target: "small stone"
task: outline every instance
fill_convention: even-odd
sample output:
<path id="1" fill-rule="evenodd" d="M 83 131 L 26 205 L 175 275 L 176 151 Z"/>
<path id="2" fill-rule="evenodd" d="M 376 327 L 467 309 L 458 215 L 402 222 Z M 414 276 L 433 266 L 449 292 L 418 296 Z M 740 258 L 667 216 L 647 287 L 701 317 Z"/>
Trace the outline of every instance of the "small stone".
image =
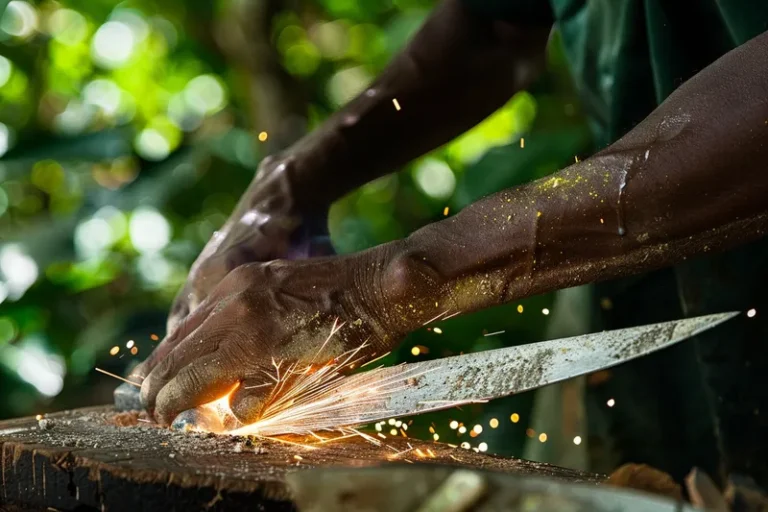
<path id="1" fill-rule="evenodd" d="M 176 454 L 174 453 L 170 453 L 169 456 L 169 458 L 175 458 L 176 456 Z"/>
<path id="2" fill-rule="evenodd" d="M 242 443 L 238 443 L 234 446 L 233 451 L 236 453 L 240 453 L 243 451 L 243 447 Z"/>
<path id="3" fill-rule="evenodd" d="M 42 419 L 38 420 L 38 425 L 41 430 L 49 430 L 53 428 L 54 424 L 55 423 L 51 420 L 47 419 Z"/>

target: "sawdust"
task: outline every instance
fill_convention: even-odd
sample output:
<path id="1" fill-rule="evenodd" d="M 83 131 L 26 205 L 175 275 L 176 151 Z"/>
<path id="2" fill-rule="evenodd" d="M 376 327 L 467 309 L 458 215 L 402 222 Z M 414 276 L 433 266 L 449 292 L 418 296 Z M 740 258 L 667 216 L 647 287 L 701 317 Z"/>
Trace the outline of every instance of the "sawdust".
<path id="1" fill-rule="evenodd" d="M 107 423 L 122 427 L 135 426 L 139 425 L 141 423 L 145 423 L 149 424 L 149 419 L 147 415 L 144 411 L 128 411 L 126 412 L 121 412 L 114 414 L 111 418 L 107 418 Z"/>

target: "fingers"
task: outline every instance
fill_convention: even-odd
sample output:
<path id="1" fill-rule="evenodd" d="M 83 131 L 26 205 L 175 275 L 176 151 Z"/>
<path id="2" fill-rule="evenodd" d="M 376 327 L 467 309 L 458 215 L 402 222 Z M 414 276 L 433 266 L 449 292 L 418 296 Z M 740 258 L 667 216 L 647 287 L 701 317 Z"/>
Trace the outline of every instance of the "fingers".
<path id="1" fill-rule="evenodd" d="M 157 395 L 182 369 L 197 359 L 211 354 L 217 351 L 219 345 L 203 332 L 197 330 L 179 341 L 169 339 L 162 356 L 155 356 L 154 352 L 150 357 L 156 357 L 152 362 L 156 363 L 148 373 L 142 383 L 141 394 L 142 403 L 147 411 L 151 414 L 155 413 Z M 154 351 L 158 352 L 159 347 Z"/>
<path id="2" fill-rule="evenodd" d="M 202 325 L 209 315 L 213 308 L 213 302 L 205 302 L 190 315 L 181 320 L 174 331 L 169 331 L 168 335 L 158 344 L 152 352 L 131 374 L 131 375 L 144 381 L 155 368 L 162 361 L 184 340 Z"/>
<path id="3" fill-rule="evenodd" d="M 208 355 L 198 359 L 180 370 L 160 391 L 157 395 L 154 412 L 156 420 L 161 424 L 166 425 L 170 424 L 179 413 L 216 400 L 227 394 L 239 381 L 235 374 L 228 369 L 232 362 L 223 359 L 220 353 Z"/>
<path id="4" fill-rule="evenodd" d="M 230 397 L 229 405 L 232 412 L 239 421 L 245 424 L 249 424 L 254 422 L 259 419 L 265 402 L 274 388 L 275 382 L 264 374 L 263 378 L 250 378 L 242 381 L 240 385 Z"/>
<path id="5" fill-rule="evenodd" d="M 192 309 L 191 302 L 189 297 L 190 293 L 187 286 L 184 286 L 175 298 L 168 316 L 166 332 L 170 333 L 174 332 L 179 325 L 189 314 Z"/>

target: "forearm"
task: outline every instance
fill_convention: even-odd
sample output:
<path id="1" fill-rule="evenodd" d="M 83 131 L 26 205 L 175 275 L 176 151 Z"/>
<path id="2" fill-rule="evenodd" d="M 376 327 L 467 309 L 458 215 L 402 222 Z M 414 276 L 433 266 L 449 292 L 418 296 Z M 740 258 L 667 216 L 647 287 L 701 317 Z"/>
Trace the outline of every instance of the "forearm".
<path id="1" fill-rule="evenodd" d="M 516 92 L 530 85 L 543 67 L 549 27 L 523 28 L 475 16 L 466 11 L 460 0 L 447 0 L 441 3 L 404 51 L 400 53 L 373 84 L 315 131 L 285 152 L 290 162 L 286 167 L 284 173 L 298 207 L 302 209 L 325 206 L 360 185 L 394 170 L 410 160 L 448 141 L 480 121 L 502 105 Z"/>
<path id="2" fill-rule="evenodd" d="M 609 148 L 548 178 L 483 199 L 450 219 L 425 227 L 394 248 L 382 280 L 383 294 L 393 305 L 389 315 L 406 331 L 445 311 L 466 312 L 557 289 L 632 274 L 672 264 L 701 253 L 723 249 L 761 237 L 768 226 L 768 32 L 723 57 L 686 83 L 635 129 Z"/>

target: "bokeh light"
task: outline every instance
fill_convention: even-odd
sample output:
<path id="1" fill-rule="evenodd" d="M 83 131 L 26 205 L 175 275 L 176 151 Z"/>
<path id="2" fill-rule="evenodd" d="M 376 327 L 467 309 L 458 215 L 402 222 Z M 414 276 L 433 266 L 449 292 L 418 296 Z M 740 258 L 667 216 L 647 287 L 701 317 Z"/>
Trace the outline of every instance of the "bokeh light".
<path id="1" fill-rule="evenodd" d="M 118 68 L 122 66 L 130 59 L 133 54 L 136 42 L 134 34 L 130 27 L 125 23 L 117 21 L 108 21 L 101 26 L 96 32 L 93 38 L 91 48 L 91 53 L 95 62 L 103 67 L 110 69 Z"/>
<path id="2" fill-rule="evenodd" d="M 417 184 L 425 194 L 435 199 L 447 199 L 453 194 L 456 184 L 456 179 L 454 174 L 450 167 L 443 161 L 432 158 L 428 158 L 421 161 L 414 170 L 414 178 Z"/>
<path id="3" fill-rule="evenodd" d="M 142 208 L 134 211 L 130 218 L 129 225 L 129 230 L 130 238 L 134 248 L 141 253 L 149 253 L 156 252 L 166 247 L 170 240 L 171 232 L 170 225 L 163 215 L 153 208 Z"/>
<path id="4" fill-rule="evenodd" d="M 156 161 L 165 159 L 170 153 L 171 147 L 169 142 L 159 130 L 152 128 L 148 128 L 141 131 L 137 136 L 135 142 L 135 148 L 138 154 L 147 160 Z"/>
<path id="5" fill-rule="evenodd" d="M 3 87 L 9 80 L 11 75 L 12 69 L 12 65 L 10 61 L 6 58 L 0 55 L 0 87 Z"/>
<path id="6" fill-rule="evenodd" d="M 184 91 L 184 98 L 187 106 L 199 114 L 204 115 L 215 113 L 223 108 L 226 103 L 226 97 L 224 89 L 218 78 L 209 74 L 198 76 L 191 80 L 187 85 Z"/>
<path id="7" fill-rule="evenodd" d="M 10 146 L 10 138 L 11 134 L 10 130 L 6 124 L 0 123 L 0 157 L 7 152 Z"/>
<path id="8" fill-rule="evenodd" d="M 2 272 L 5 285 L 7 292 L 7 297 L 11 300 L 17 300 L 36 282 L 39 273 L 38 266 L 33 258 L 30 257 L 19 245 L 13 244 L 9 244 L 0 248 L 0 272 Z"/>
<path id="9" fill-rule="evenodd" d="M 12 0 L 7 5 L 5 11 L 0 19 L 0 31 L 12 36 L 20 38 L 26 38 L 32 35 L 38 29 L 38 14 L 35 8 L 29 2 L 18 0 Z"/>
<path id="10" fill-rule="evenodd" d="M 48 17 L 47 24 L 48 32 L 55 40 L 69 46 L 76 45 L 85 39 L 88 34 L 88 25 L 86 20 L 79 12 L 69 9 L 61 8 L 56 10 Z"/>

